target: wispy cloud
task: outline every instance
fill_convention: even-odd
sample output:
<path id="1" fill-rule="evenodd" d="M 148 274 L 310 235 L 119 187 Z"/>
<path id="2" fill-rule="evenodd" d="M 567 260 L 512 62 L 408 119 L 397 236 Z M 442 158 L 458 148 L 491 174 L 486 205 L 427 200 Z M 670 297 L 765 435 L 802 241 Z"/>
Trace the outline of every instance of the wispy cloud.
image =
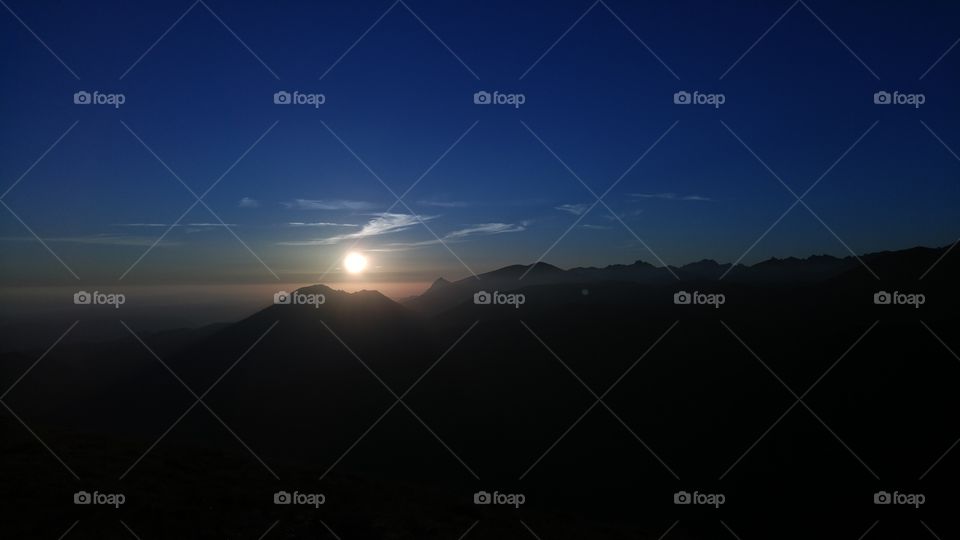
<path id="1" fill-rule="evenodd" d="M 597 230 L 608 230 L 612 228 L 609 226 L 602 225 L 586 224 L 582 224 L 581 227 L 586 229 Z"/>
<path id="2" fill-rule="evenodd" d="M 583 203 L 577 204 L 564 204 L 554 207 L 555 209 L 560 211 L 567 212 L 574 215 L 579 216 L 586 212 L 590 205 Z"/>
<path id="3" fill-rule="evenodd" d="M 453 239 L 459 239 L 477 235 L 487 235 L 520 232 L 526 230 L 526 226 L 521 224 L 493 223 L 479 224 L 466 228 L 450 232 L 443 237 L 444 240 Z"/>
<path id="4" fill-rule="evenodd" d="M 109 234 L 97 234 L 92 235 L 69 237 L 59 237 L 45 238 L 46 241 L 54 243 L 68 243 L 94 245 L 135 246 L 153 246 L 156 242 L 156 247 L 161 247 L 180 246 L 180 242 L 164 239 L 157 244 L 157 237 Z M 27 241 L 36 241 L 31 237 L 25 237 L 21 239 Z M 14 238 L 13 240 L 22 240 L 19 238 Z"/>
<path id="5" fill-rule="evenodd" d="M 461 201 L 445 201 L 425 200 L 421 200 L 416 203 L 424 206 L 429 206 L 443 208 L 460 208 L 467 207 L 468 203 Z"/>
<path id="6" fill-rule="evenodd" d="M 238 206 L 240 208 L 256 208 L 260 207 L 260 203 L 258 200 L 247 197 L 244 197 L 239 201 Z"/>
<path id="7" fill-rule="evenodd" d="M 210 223 L 178 223 L 171 226 L 176 227 L 203 228 L 211 227 L 209 228 L 222 227 L 236 227 L 236 224 Z M 121 223 L 114 226 L 123 227 L 135 227 L 158 228 L 169 228 L 172 224 L 158 223 Z"/>
<path id="8" fill-rule="evenodd" d="M 630 196 L 638 198 L 651 199 L 677 200 L 688 201 L 710 201 L 713 199 L 698 195 L 679 195 L 675 193 L 667 192 L 665 193 L 631 193 Z"/>
<path id="9" fill-rule="evenodd" d="M 523 222 L 519 224 L 497 223 L 487 223 L 472 225 L 466 228 L 460 229 L 447 233 L 443 237 L 418 242 L 406 243 L 392 243 L 378 249 L 373 249 L 370 251 L 402 251 L 413 248 L 435 245 L 445 242 L 453 242 L 462 241 L 470 237 L 493 235 L 508 233 L 512 233 L 525 231 L 528 222 Z"/>
<path id="10" fill-rule="evenodd" d="M 286 225 L 293 227 L 360 227 L 360 225 L 354 224 L 343 223 L 327 222 L 291 222 Z"/>
<path id="11" fill-rule="evenodd" d="M 295 199 L 291 201 L 280 203 L 287 208 L 305 210 L 370 210 L 377 207 L 371 202 L 337 199 L 332 199 L 328 200 L 324 199 L 319 200 L 315 199 Z"/>
<path id="12" fill-rule="evenodd" d="M 421 216 L 419 220 L 415 215 L 407 214 L 381 213 L 369 221 L 358 232 L 338 235 L 326 238 L 302 241 L 281 242 L 281 245 L 333 245 L 343 241 L 377 236 L 404 231 L 423 220 L 428 221 L 437 216 Z"/>

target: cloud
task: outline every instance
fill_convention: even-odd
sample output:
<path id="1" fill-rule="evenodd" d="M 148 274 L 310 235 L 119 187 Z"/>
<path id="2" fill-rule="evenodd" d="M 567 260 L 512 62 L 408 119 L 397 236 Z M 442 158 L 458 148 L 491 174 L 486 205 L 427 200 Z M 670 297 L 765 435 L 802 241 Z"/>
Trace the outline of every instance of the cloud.
<path id="1" fill-rule="evenodd" d="M 295 199 L 295 200 L 281 203 L 287 208 L 305 210 L 370 210 L 377 207 L 371 202 L 336 199 L 325 200 L 303 199 Z"/>
<path id="2" fill-rule="evenodd" d="M 260 203 L 258 200 L 247 197 L 244 197 L 239 201 L 238 206 L 240 208 L 256 208 L 260 207 Z"/>
<path id="3" fill-rule="evenodd" d="M 581 227 L 586 229 L 597 230 L 608 230 L 612 228 L 609 226 L 600 225 L 586 224 L 582 224 Z"/>
<path id="4" fill-rule="evenodd" d="M 416 203 L 424 206 L 428 206 L 444 208 L 460 208 L 467 207 L 468 203 L 461 201 L 439 201 L 421 200 Z"/>
<path id="5" fill-rule="evenodd" d="M 575 215 L 580 216 L 590 208 L 590 205 L 583 203 L 577 204 L 564 204 L 554 207 L 555 209 Z"/>
<path id="6" fill-rule="evenodd" d="M 324 222 L 290 222 L 286 225 L 293 227 L 360 227 L 360 225 L 344 223 Z"/>
<path id="7" fill-rule="evenodd" d="M 466 228 L 453 231 L 446 234 L 442 237 L 418 242 L 406 243 L 392 243 L 383 248 L 370 251 L 400 251 L 411 248 L 435 245 L 447 242 L 454 242 L 461 241 L 469 237 L 493 235 L 499 234 L 521 232 L 526 230 L 527 221 L 520 224 L 494 223 L 487 223 L 472 225 Z"/>
<path id="8" fill-rule="evenodd" d="M 450 240 L 463 238 L 476 235 L 488 235 L 508 233 L 519 232 L 526 230 L 526 226 L 522 225 L 501 223 L 485 223 L 471 226 L 467 228 L 454 231 L 447 234 L 442 238 L 445 240 Z"/>
<path id="9" fill-rule="evenodd" d="M 120 224 L 116 224 L 113 226 L 124 227 L 135 227 L 158 228 L 182 227 L 197 228 L 228 227 L 236 227 L 236 224 L 212 223 L 181 223 L 170 225 L 172 224 L 158 223 L 124 223 Z"/>
<path id="10" fill-rule="evenodd" d="M 110 234 L 98 234 L 84 236 L 45 238 L 47 242 L 103 245 L 126 246 L 139 246 L 144 247 L 149 246 L 164 247 L 181 245 L 181 242 L 171 241 L 165 238 L 158 243 L 156 237 L 133 236 Z M 33 241 L 33 237 L 24 237 L 23 240 Z"/>
<path id="11" fill-rule="evenodd" d="M 337 235 L 328 238 L 303 241 L 281 242 L 280 245 L 332 245 L 343 241 L 377 236 L 404 231 L 421 221 L 429 221 L 437 216 L 422 216 L 418 219 L 415 215 L 407 214 L 381 213 L 366 223 L 359 232 Z"/>
<path id="12" fill-rule="evenodd" d="M 665 193 L 631 193 L 630 196 L 638 198 L 651 199 L 677 200 L 688 201 L 711 201 L 712 199 L 707 197 L 696 195 L 687 195 L 681 196 L 674 193 L 669 192 Z"/>

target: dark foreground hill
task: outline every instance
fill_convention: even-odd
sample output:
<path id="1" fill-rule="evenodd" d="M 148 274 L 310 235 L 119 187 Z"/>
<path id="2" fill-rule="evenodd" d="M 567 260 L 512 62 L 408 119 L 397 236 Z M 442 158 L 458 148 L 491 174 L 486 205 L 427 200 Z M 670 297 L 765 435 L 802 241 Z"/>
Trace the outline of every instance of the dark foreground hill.
<path id="1" fill-rule="evenodd" d="M 863 261 L 819 258 L 768 262 L 719 279 L 725 269 L 707 262 L 674 270 L 679 280 L 660 267 L 657 279 L 638 279 L 629 267 L 563 270 L 547 265 L 508 267 L 467 281 L 438 282 L 423 296 L 400 305 L 371 290 L 350 294 L 319 286 L 299 290 L 301 295 L 324 295 L 322 305 L 272 305 L 237 323 L 188 339 L 146 334 L 112 343 L 54 348 L 3 401 L 82 478 L 78 483 L 12 415 L 2 423 L 5 485 L 30 485 L 29 495 L 9 505 L 27 530 L 57 537 L 43 515 L 68 515 L 83 522 L 144 524 L 143 538 L 192 537 L 190 521 L 206 523 L 215 538 L 259 537 L 274 520 L 282 522 L 272 534 L 288 538 L 327 536 L 326 525 L 345 538 L 457 538 L 479 521 L 467 538 L 532 538 L 527 526 L 541 538 L 658 538 L 677 521 L 667 538 L 728 538 L 732 529 L 739 538 L 857 538 L 877 519 L 883 519 L 870 538 L 925 537 L 920 518 L 946 539 L 957 525 L 943 517 L 958 501 L 953 482 L 960 473 L 960 455 L 953 455 L 960 369 L 956 328 L 960 255 L 937 248 L 865 255 Z M 69 500 L 75 487 L 129 492 L 131 503 L 114 514 L 74 507 Z M 329 503 L 318 510 L 274 506 L 273 490 L 323 492 Z M 873 505 L 874 492 L 924 493 L 927 502 L 921 509 Z M 473 505 L 473 493 L 523 493 L 527 502 L 521 508 Z M 674 492 L 723 493 L 722 508 L 674 505 Z M 6 388 L 33 364 L 36 355 L 4 357 L 2 380 Z M 523 295 L 523 303 L 474 303 L 479 291 Z M 723 302 L 675 304 L 680 292 Z M 891 293 L 891 304 L 874 304 L 875 293 Z"/>

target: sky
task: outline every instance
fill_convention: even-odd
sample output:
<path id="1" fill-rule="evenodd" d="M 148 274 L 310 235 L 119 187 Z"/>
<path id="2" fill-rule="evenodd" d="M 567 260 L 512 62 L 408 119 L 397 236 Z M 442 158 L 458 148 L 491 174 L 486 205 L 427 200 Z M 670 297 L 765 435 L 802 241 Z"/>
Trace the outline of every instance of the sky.
<path id="1" fill-rule="evenodd" d="M 937 2 L 715 2 L 451 2 L 420 0 L 326 3 L 286 0 L 274 2 L 43 2 L 4 0 L 0 15 L 0 202 L 0 277 L 5 287 L 247 285 L 326 282 L 389 289 L 397 296 L 412 294 L 439 276 L 454 280 L 511 264 L 545 261 L 565 268 L 636 262 L 680 265 L 706 258 L 751 263 L 771 257 L 834 255 L 952 244 L 960 234 L 960 118 L 955 89 L 960 87 L 960 6 Z M 371 265 L 362 278 L 345 276 L 340 261 L 349 250 L 365 253 Z M 875 93 L 882 91 L 911 103 L 875 104 Z M 75 104 L 81 91 L 109 103 Z M 709 103 L 677 104 L 678 91 Z M 482 91 L 509 103 L 484 103 Z"/>

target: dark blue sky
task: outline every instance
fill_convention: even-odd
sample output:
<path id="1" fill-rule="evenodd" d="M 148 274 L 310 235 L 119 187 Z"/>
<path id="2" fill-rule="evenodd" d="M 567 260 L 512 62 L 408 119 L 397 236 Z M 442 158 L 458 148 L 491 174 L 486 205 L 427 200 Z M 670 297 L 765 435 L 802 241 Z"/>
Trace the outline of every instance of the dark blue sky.
<path id="1" fill-rule="evenodd" d="M 734 66 L 735 61 L 791 6 L 791 2 L 599 2 L 530 70 L 532 64 L 592 6 L 591 2 L 451 2 L 412 0 L 396 5 L 335 65 L 338 60 L 393 2 L 200 2 L 134 65 L 192 2 L 35 2 L 3 0 L 67 66 L 63 66 L 7 9 L 0 9 L 0 177 L 5 191 L 76 121 L 76 125 L 2 200 L 85 282 L 130 283 L 233 283 L 318 281 L 359 240 L 381 281 L 456 278 L 510 264 L 534 262 L 580 218 L 579 222 L 543 259 L 563 267 L 645 261 L 681 264 L 704 258 L 751 263 L 771 256 L 848 255 L 841 240 L 857 253 L 951 243 L 960 235 L 960 163 L 937 139 L 960 151 L 959 49 L 927 69 L 960 38 L 960 7 L 940 2 L 821 2 L 798 3 Z M 77 281 L 5 207 L 0 217 L 3 252 L 0 273 L 8 284 L 53 284 Z M 826 226 L 799 204 L 746 255 L 747 250 L 796 200 L 734 135 L 731 130 L 799 196 L 878 122 L 804 199 Z M 134 132 L 198 195 L 230 169 L 204 199 L 216 216 L 199 204 L 131 270 L 131 266 L 196 199 L 135 137 Z M 599 196 L 675 123 L 673 129 L 605 196 L 604 203 L 581 215 L 597 199 L 542 145 L 538 137 Z M 275 105 L 272 96 L 278 91 L 324 94 L 323 106 Z M 78 91 L 124 94 L 123 106 L 73 104 L 73 94 Z M 674 105 L 675 91 L 724 94 L 724 105 Z M 473 104 L 475 91 L 525 95 L 523 106 Z M 923 106 L 873 104 L 875 91 L 925 95 Z M 399 196 L 468 131 L 389 215 L 396 198 L 345 148 L 350 148 Z M 264 136 L 231 170 L 232 163 Z M 463 263 L 435 239 L 438 235 Z"/>

